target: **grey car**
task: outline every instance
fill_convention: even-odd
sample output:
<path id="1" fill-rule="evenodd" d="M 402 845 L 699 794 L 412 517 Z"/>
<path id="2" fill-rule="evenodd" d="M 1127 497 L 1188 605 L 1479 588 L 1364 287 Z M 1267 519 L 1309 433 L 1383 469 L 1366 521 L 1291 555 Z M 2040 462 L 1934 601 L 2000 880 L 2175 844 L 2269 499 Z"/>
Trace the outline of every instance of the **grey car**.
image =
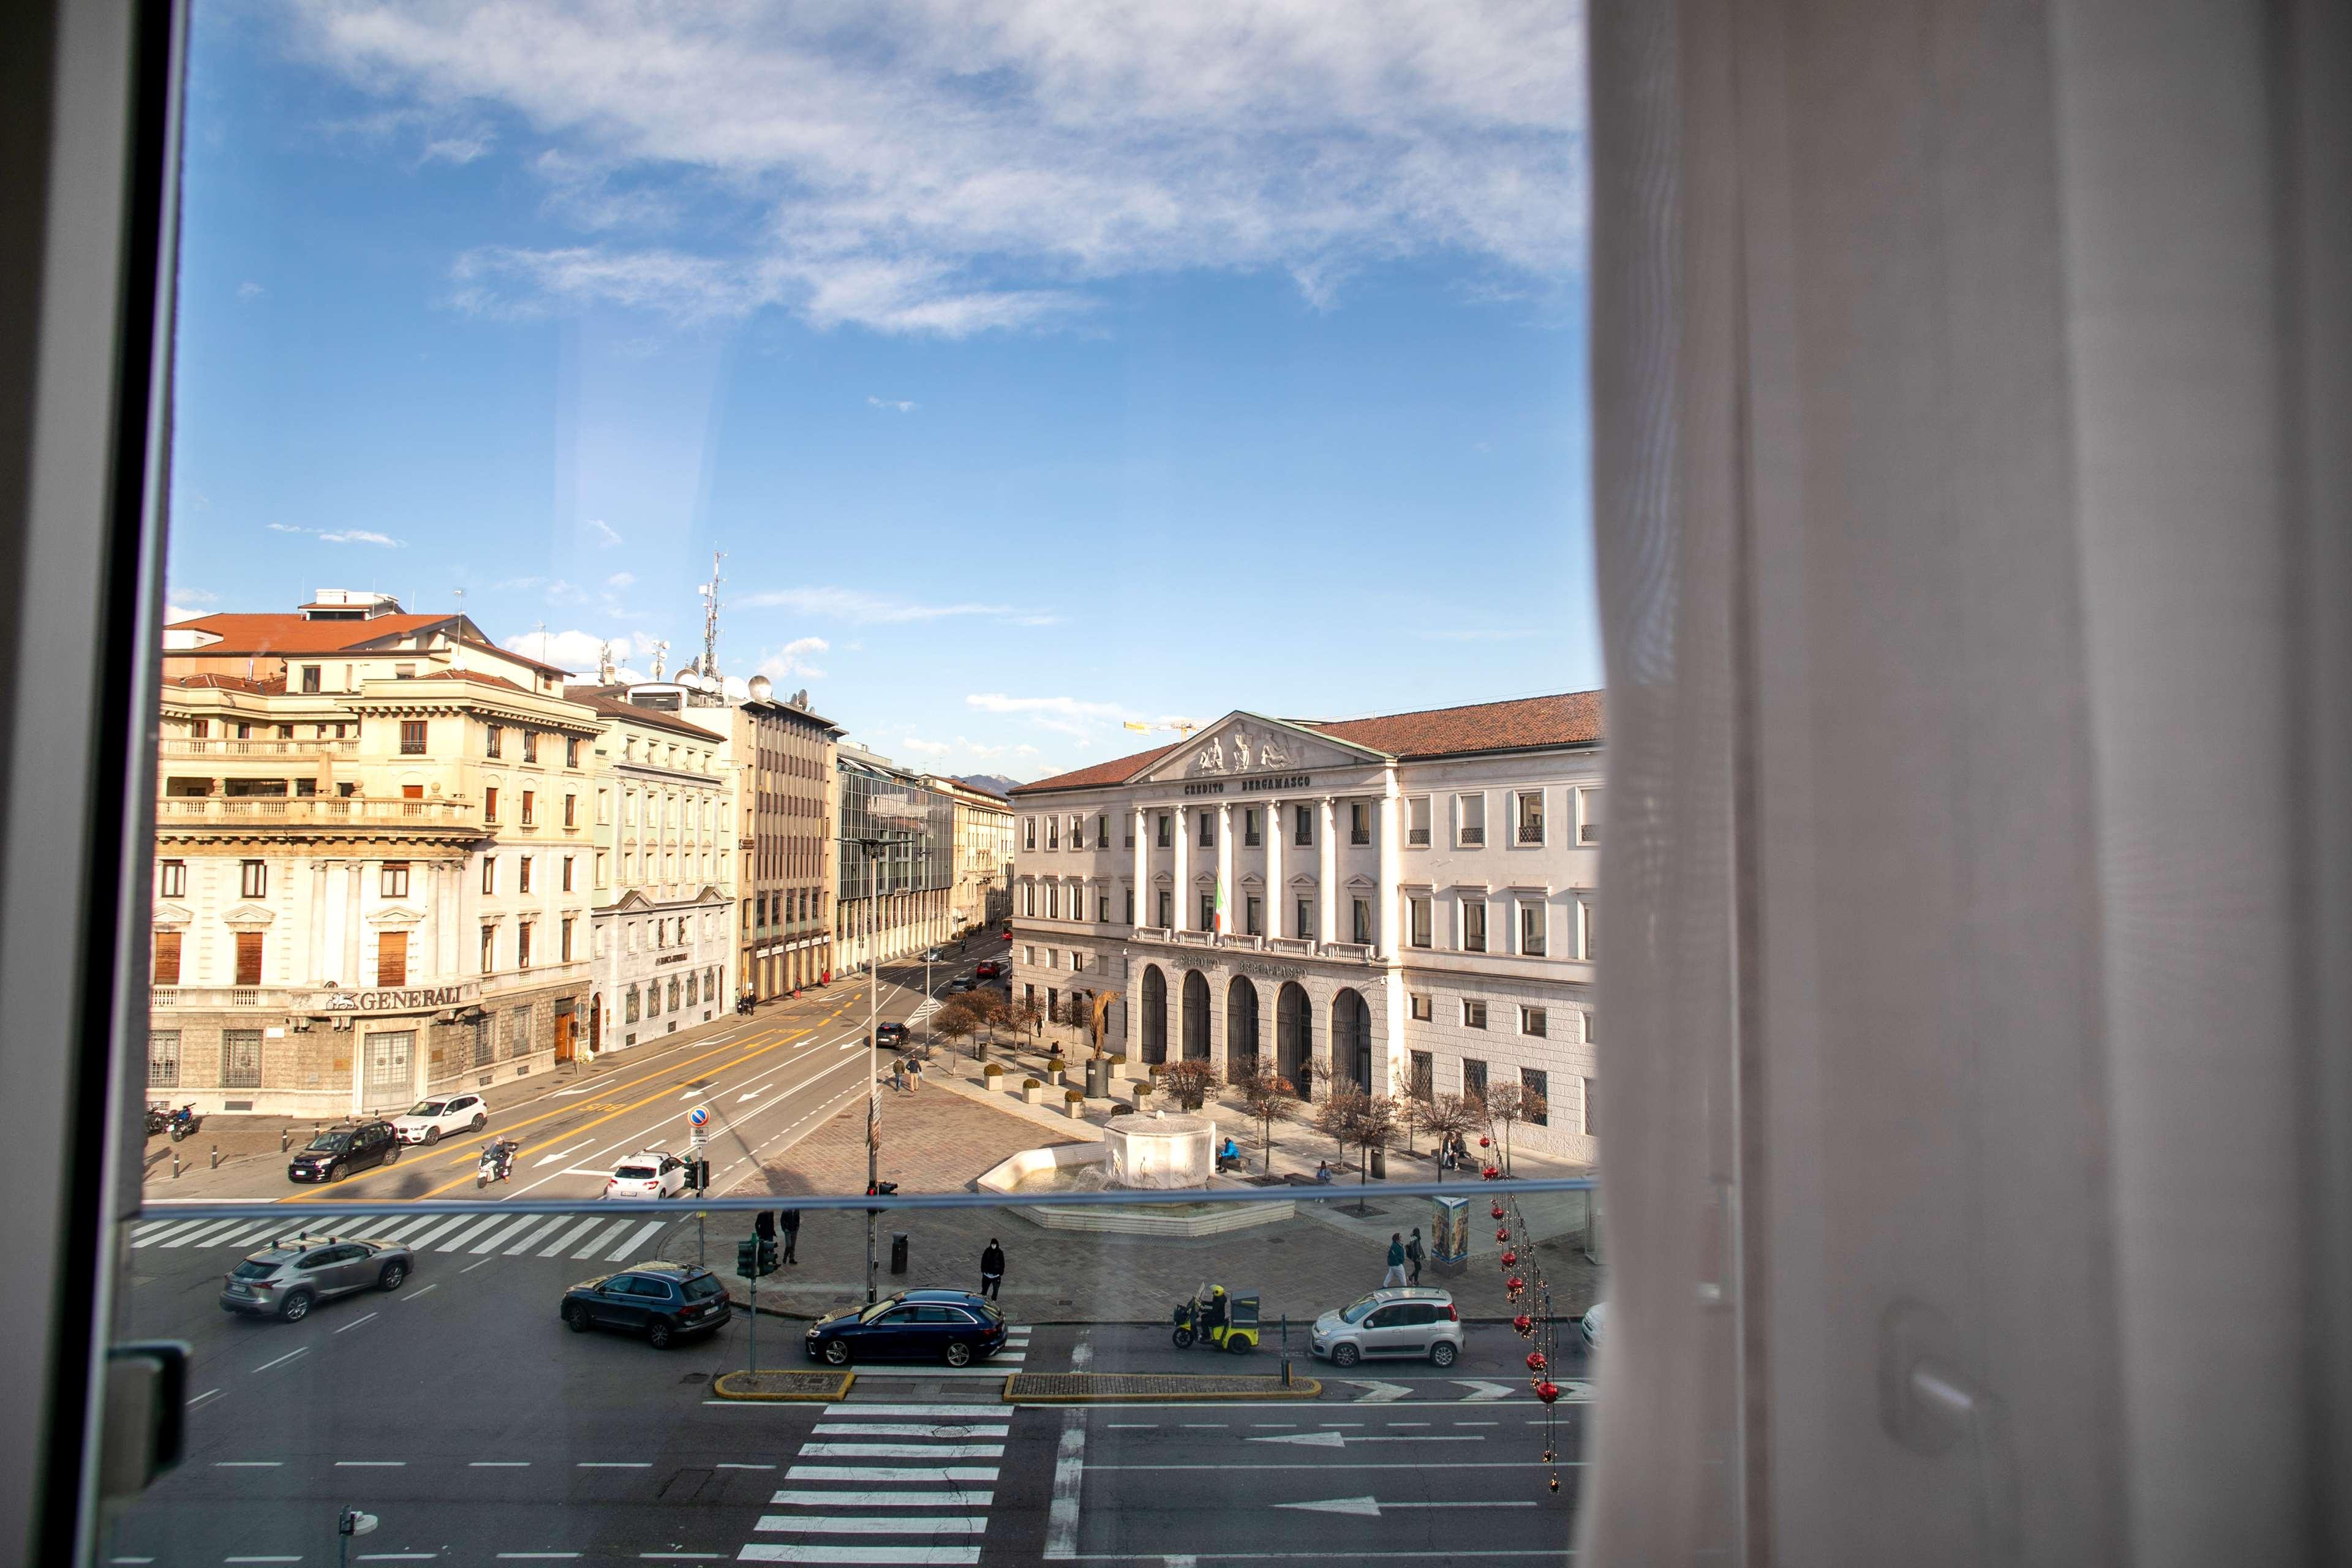
<path id="1" fill-rule="evenodd" d="M 1437 1289 L 1414 1287 L 1378 1289 L 1346 1308 L 1320 1315 L 1310 1331 L 1311 1353 L 1344 1368 L 1370 1359 L 1425 1358 L 1441 1368 L 1454 1364 L 1463 1347 L 1463 1328 L 1450 1293 Z"/>
<path id="2" fill-rule="evenodd" d="M 333 1297 L 368 1289 L 396 1290 L 414 1268 L 413 1254 L 407 1247 L 386 1241 L 330 1237 L 300 1236 L 280 1239 L 249 1255 L 227 1275 L 219 1303 L 225 1310 L 244 1315 L 274 1316 L 287 1321 L 299 1321 L 318 1304 Z"/>

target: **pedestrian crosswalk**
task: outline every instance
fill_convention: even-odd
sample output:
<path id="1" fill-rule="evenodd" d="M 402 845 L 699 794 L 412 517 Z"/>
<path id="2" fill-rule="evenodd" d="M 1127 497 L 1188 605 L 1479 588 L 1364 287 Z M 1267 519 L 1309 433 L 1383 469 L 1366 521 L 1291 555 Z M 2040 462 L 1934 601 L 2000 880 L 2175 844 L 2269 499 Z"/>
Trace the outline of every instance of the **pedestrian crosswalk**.
<path id="1" fill-rule="evenodd" d="M 397 1241 L 419 1253 L 573 1258 L 621 1263 L 637 1260 L 656 1236 L 675 1221 L 639 1215 L 515 1215 L 499 1208 L 490 1212 L 414 1216 L 339 1218 L 309 1210 L 296 1216 L 280 1211 L 262 1220 L 248 1215 L 231 1220 L 149 1221 L 133 1229 L 130 1242 L 134 1250 L 224 1247 L 248 1250 L 278 1237 L 331 1233 L 371 1240 Z"/>
<path id="2" fill-rule="evenodd" d="M 966 1565 L 978 1563 L 1010 1424 L 1003 1408 L 974 1404 L 912 1405 L 829 1404 L 785 1473 L 786 1487 L 774 1492 L 754 1529 L 759 1538 L 741 1548 L 739 1562 L 893 1565 Z"/>

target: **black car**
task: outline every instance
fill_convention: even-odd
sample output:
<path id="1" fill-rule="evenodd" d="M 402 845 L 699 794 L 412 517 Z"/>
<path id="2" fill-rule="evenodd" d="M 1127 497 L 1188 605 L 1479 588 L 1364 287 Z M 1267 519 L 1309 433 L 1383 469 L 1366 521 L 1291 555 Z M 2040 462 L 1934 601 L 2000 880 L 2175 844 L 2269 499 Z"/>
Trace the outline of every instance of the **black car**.
<path id="1" fill-rule="evenodd" d="M 876 1030 L 876 1044 L 877 1048 L 904 1048 L 909 1040 L 909 1028 L 905 1023 L 881 1023 Z"/>
<path id="2" fill-rule="evenodd" d="M 809 1358 L 837 1366 L 855 1361 L 940 1361 L 958 1368 L 995 1354 L 1004 1344 L 1008 1329 L 1002 1312 L 982 1296 L 961 1290 L 919 1289 L 892 1295 L 870 1306 L 845 1310 L 821 1319 L 806 1331 L 805 1347 Z"/>
<path id="3" fill-rule="evenodd" d="M 731 1318 L 731 1302 L 716 1276 L 705 1268 L 656 1261 L 641 1263 L 621 1272 L 573 1285 L 566 1291 L 559 1312 L 562 1321 L 577 1333 L 600 1326 L 643 1333 L 654 1348 L 666 1349 L 679 1338 L 713 1332 Z"/>
<path id="4" fill-rule="evenodd" d="M 305 1148 L 294 1153 L 287 1170 L 290 1180 L 297 1182 L 332 1182 L 352 1173 L 397 1162 L 402 1149 L 396 1132 L 388 1121 L 377 1120 L 328 1128 L 319 1132 Z"/>

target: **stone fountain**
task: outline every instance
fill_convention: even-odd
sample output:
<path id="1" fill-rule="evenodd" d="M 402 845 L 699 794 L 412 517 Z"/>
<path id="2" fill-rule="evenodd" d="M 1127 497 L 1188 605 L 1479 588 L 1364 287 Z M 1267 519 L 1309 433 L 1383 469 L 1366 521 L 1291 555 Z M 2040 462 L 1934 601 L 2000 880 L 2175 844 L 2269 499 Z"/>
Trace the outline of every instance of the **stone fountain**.
<path id="1" fill-rule="evenodd" d="M 1235 1186 L 1216 1173 L 1217 1124 L 1206 1117 L 1162 1112 L 1113 1118 L 1103 1129 L 1103 1142 L 1073 1143 L 1020 1152 L 977 1178 L 977 1190 L 1004 1195 L 1013 1209 L 1047 1229 L 1199 1237 L 1292 1218 L 1296 1206 L 1286 1199 L 1251 1204 L 1055 1205 L 1055 1194 L 1118 1190 L 1177 1191 Z"/>

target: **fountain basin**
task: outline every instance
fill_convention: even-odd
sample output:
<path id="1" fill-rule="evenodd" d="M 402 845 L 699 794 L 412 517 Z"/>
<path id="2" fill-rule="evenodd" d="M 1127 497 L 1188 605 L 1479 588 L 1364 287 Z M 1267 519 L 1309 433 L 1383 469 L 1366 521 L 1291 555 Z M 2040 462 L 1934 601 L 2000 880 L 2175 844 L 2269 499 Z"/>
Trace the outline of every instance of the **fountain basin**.
<path id="1" fill-rule="evenodd" d="M 1286 1200 L 1249 1204 L 1057 1205 L 1054 1194 L 1140 1188 L 1162 1191 L 1240 1185 L 1214 1174 L 1215 1124 L 1202 1118 L 1163 1115 L 1117 1118 L 1105 1128 L 1105 1141 L 1020 1151 L 977 1178 L 975 1188 L 1008 1198 L 1007 1207 L 1045 1228 L 1075 1232 L 1188 1237 L 1209 1236 L 1286 1220 L 1295 1216 L 1295 1205 Z"/>

